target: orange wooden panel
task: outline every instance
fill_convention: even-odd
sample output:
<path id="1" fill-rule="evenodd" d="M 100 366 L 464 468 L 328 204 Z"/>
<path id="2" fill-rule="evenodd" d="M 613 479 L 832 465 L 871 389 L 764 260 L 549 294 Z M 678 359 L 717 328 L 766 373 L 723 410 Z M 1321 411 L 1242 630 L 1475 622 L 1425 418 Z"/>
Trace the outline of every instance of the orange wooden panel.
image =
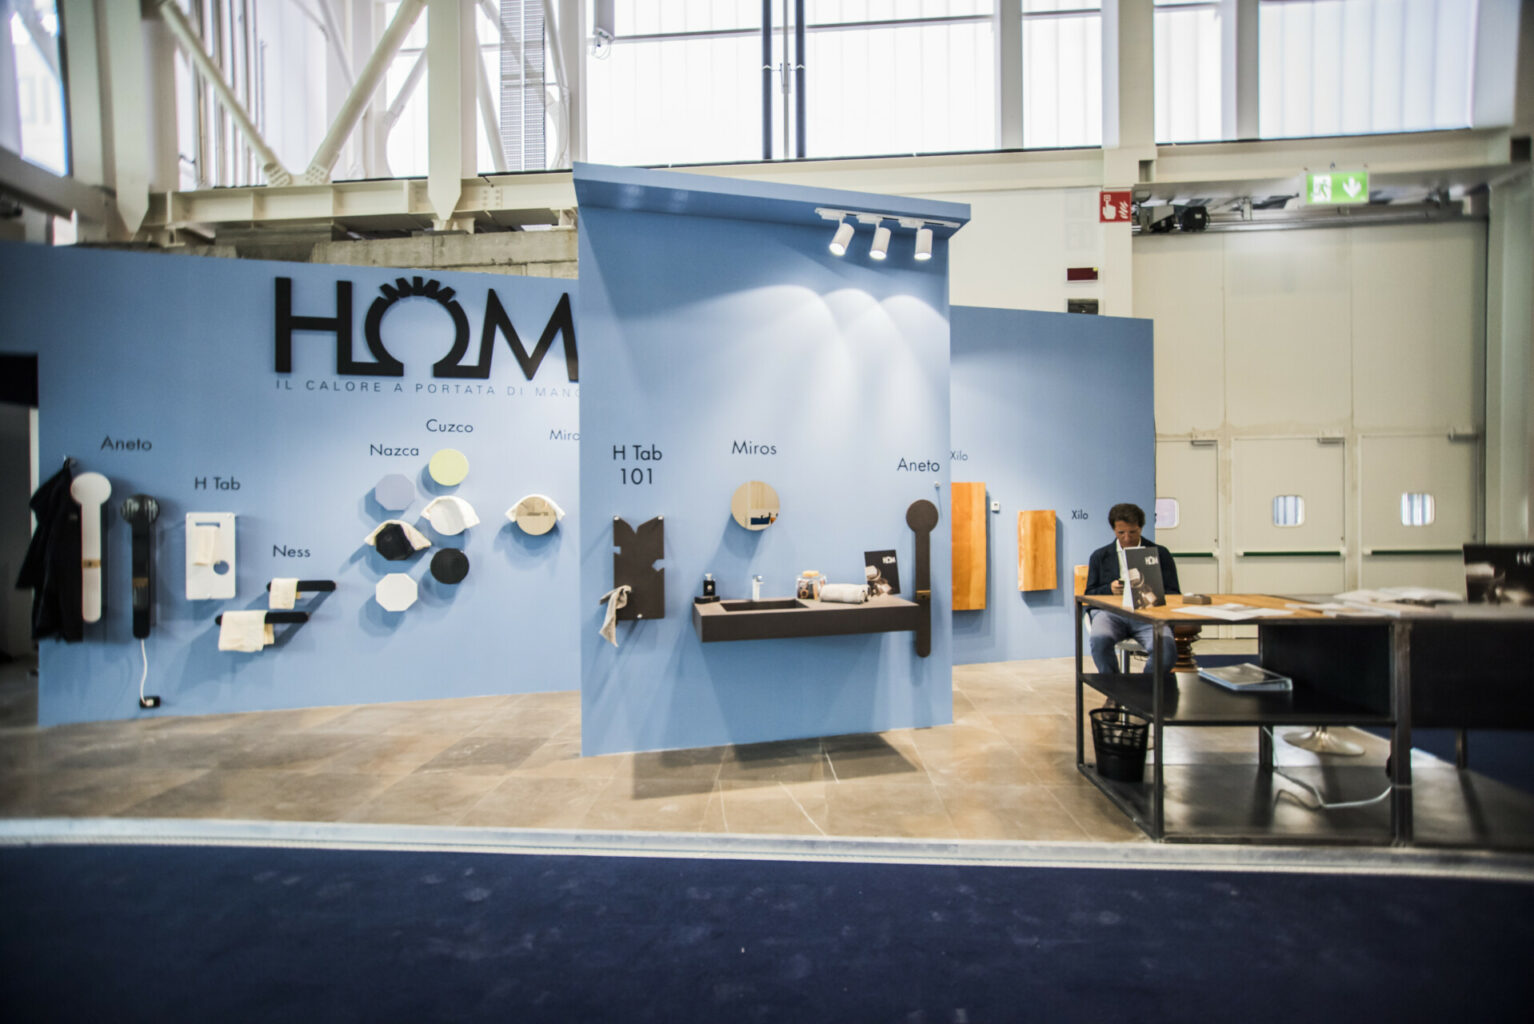
<path id="1" fill-rule="evenodd" d="M 977 610 L 986 608 L 987 554 L 985 499 L 987 486 L 982 482 L 953 482 L 951 486 L 953 587 L 953 610 Z"/>
<path id="2" fill-rule="evenodd" d="M 1085 593 L 1086 586 L 1089 573 L 1089 566 L 1084 564 L 1074 566 L 1074 594 L 1080 595 Z"/>
<path id="3" fill-rule="evenodd" d="M 1050 590 L 1056 588 L 1056 514 L 1054 510 L 1025 510 L 1018 513 L 1018 589 L 1022 591 Z"/>

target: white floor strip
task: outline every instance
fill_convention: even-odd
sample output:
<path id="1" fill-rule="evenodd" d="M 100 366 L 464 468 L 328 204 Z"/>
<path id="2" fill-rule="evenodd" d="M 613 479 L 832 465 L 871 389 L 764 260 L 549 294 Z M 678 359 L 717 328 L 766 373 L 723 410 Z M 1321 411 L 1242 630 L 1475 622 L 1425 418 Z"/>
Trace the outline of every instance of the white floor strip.
<path id="1" fill-rule="evenodd" d="M 1278 872 L 1471 878 L 1534 884 L 1534 855 L 1477 851 L 1374 847 L 1336 848 L 1068 842 L 952 841 L 831 837 L 791 837 L 253 821 L 111 818 L 107 819 L 16 819 L 0 821 L 0 846 L 94 844 L 261 846 L 292 848 L 466 852 L 489 854 L 608 856 L 1030 867 Z"/>

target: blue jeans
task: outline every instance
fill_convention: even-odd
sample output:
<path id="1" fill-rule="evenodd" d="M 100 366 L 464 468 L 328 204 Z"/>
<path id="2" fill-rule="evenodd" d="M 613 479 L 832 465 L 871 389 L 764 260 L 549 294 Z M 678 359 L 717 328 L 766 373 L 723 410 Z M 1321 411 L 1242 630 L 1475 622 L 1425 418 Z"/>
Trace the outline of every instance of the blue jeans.
<path id="1" fill-rule="evenodd" d="M 1115 674 L 1120 672 L 1114 647 L 1119 641 L 1132 637 L 1138 641 L 1147 653 L 1144 671 L 1150 672 L 1154 637 L 1158 628 L 1156 624 L 1129 619 L 1106 612 L 1094 610 L 1090 613 L 1089 647 L 1098 673 Z M 1163 624 L 1160 628 L 1162 642 L 1161 661 L 1165 670 L 1170 671 L 1176 659 L 1172 628 Z"/>

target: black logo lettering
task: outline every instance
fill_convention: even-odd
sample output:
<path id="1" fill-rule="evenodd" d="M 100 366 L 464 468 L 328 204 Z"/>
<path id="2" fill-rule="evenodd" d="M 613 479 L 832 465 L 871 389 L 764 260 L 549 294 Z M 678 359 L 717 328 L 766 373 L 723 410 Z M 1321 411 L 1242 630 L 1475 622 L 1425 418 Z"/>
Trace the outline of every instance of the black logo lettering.
<path id="1" fill-rule="evenodd" d="M 276 277 L 275 314 L 275 372 L 293 373 L 293 337 L 295 332 L 331 333 L 335 338 L 336 366 L 338 375 L 403 377 L 405 365 L 388 352 L 381 335 L 382 322 L 389 309 L 402 298 L 421 297 L 438 303 L 453 321 L 454 337 L 448 352 L 431 367 L 434 379 L 487 379 L 490 375 L 497 333 L 503 334 L 527 381 L 533 379 L 556 337 L 562 337 L 568 378 L 572 382 L 578 382 L 578 353 L 569 293 L 562 294 L 530 355 L 525 348 L 495 290 L 487 289 L 486 310 L 476 362 L 466 364 L 470 341 L 469 319 L 451 288 L 444 287 L 437 281 L 419 277 L 396 279 L 393 285 L 382 285 L 365 318 L 363 332 L 372 361 L 356 360 L 353 351 L 353 301 L 351 281 L 337 281 L 335 315 L 300 315 L 293 313 L 292 278 Z"/>

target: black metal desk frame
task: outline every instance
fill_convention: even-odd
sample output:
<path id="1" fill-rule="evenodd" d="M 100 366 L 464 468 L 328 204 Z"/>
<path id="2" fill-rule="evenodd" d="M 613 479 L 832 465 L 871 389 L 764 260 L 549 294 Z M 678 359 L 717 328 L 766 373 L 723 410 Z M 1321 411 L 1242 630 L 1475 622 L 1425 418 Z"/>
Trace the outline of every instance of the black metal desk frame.
<path id="1" fill-rule="evenodd" d="M 1411 619 L 1369 618 L 1330 619 L 1318 616 L 1276 616 L 1244 621 L 1259 627 L 1259 647 L 1265 651 L 1276 630 L 1302 630 L 1283 639 L 1297 649 L 1316 636 L 1308 630 L 1367 630 L 1376 655 L 1382 643 L 1388 646 L 1388 679 L 1374 678 L 1362 701 L 1353 692 L 1329 692 L 1298 677 L 1291 693 L 1235 694 L 1198 680 L 1183 689 L 1162 664 L 1162 630 L 1155 630 L 1148 673 L 1125 675 L 1083 671 L 1083 631 L 1080 616 L 1087 611 L 1101 611 L 1141 622 L 1169 625 L 1169 619 L 1100 603 L 1078 594 L 1075 661 L 1076 767 L 1151 838 L 1158 841 L 1286 841 L 1284 835 L 1268 832 L 1210 837 L 1194 833 L 1167 833 L 1165 810 L 1164 729 L 1168 726 L 1253 726 L 1258 728 L 1258 771 L 1274 771 L 1273 728 L 1280 726 L 1370 726 L 1390 729 L 1390 806 L 1389 841 L 1399 846 L 1412 842 L 1411 757 Z M 1084 721 L 1084 688 L 1089 686 L 1150 722 L 1149 781 L 1137 785 L 1105 779 L 1085 760 Z M 1229 624 L 1225 619 L 1180 613 L 1174 621 L 1207 624 Z M 1360 842 L 1357 836 L 1328 840 L 1307 835 L 1303 841 Z M 1345 632 L 1331 634 L 1338 642 L 1353 635 Z M 1241 601 L 1240 594 L 1216 599 Z"/>

